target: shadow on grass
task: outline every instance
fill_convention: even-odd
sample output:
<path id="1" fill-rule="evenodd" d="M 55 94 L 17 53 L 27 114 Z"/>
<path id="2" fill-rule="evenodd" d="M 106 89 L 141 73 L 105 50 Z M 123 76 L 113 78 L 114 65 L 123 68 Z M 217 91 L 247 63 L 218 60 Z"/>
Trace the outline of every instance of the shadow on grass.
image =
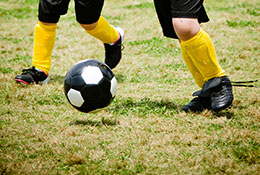
<path id="1" fill-rule="evenodd" d="M 152 100 L 149 98 L 143 98 L 137 101 L 135 99 L 131 98 L 116 98 L 113 102 L 112 106 L 108 108 L 108 110 L 115 114 L 128 115 L 128 113 L 135 113 L 141 116 L 144 115 L 153 113 L 160 114 L 164 115 L 167 112 L 172 114 L 175 113 L 179 113 L 182 107 L 182 106 L 179 105 L 167 99 L 157 100 Z"/>
<path id="2" fill-rule="evenodd" d="M 114 126 L 119 124 L 119 121 L 115 119 L 112 120 L 110 119 L 101 118 L 103 119 L 101 121 L 87 120 L 77 120 L 75 121 L 70 123 L 70 125 L 81 125 L 96 126 Z"/>
<path id="3" fill-rule="evenodd" d="M 215 112 L 213 113 L 215 117 L 219 118 L 220 117 L 227 117 L 225 118 L 230 119 L 234 118 L 234 113 L 232 113 L 228 111 L 221 111 L 219 112 Z"/>
<path id="4" fill-rule="evenodd" d="M 139 100 L 136 100 L 132 98 L 123 98 L 119 99 L 115 99 L 112 106 L 107 109 L 112 113 L 122 115 L 135 114 L 142 117 L 146 117 L 147 115 L 152 113 L 155 114 L 160 114 L 159 116 L 171 117 L 172 115 L 177 114 L 178 114 L 183 111 L 182 109 L 183 105 L 176 103 L 171 100 L 166 99 L 156 100 L 152 100 L 149 98 L 143 98 Z M 229 107 L 228 109 L 218 112 L 214 112 L 210 110 L 209 111 L 209 116 L 212 116 L 217 118 L 222 117 L 226 117 L 224 118 L 230 119 L 234 118 L 235 114 L 232 112 L 228 111 Z M 189 112 L 186 114 L 193 113 L 200 115 L 207 115 L 202 113 L 206 111 L 202 111 L 200 112 Z"/>

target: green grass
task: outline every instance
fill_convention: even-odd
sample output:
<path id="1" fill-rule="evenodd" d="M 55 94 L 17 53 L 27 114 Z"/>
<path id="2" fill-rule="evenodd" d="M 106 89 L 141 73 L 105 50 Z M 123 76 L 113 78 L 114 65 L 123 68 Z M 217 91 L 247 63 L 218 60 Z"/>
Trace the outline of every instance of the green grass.
<path id="1" fill-rule="evenodd" d="M 52 56 L 52 68 L 50 72 L 50 83 L 46 85 L 23 86 L 15 83 L 14 78 L 24 68 L 31 67 L 33 36 L 34 26 L 37 22 L 38 0 L 0 0 L 0 8 L 0 117 L 0 174 L 136 174 L 235 174 L 254 175 L 260 173 L 260 90 L 256 88 L 246 88 L 234 87 L 234 102 L 231 108 L 218 113 L 214 113 L 206 110 L 201 113 L 183 113 L 180 108 L 192 99 L 191 93 L 198 89 L 182 59 L 178 41 L 163 37 L 152 2 L 148 0 L 114 0 L 106 1 L 102 14 L 110 23 L 124 28 L 126 33 L 124 44 L 123 58 L 119 66 L 114 70 L 118 83 L 117 95 L 113 102 L 105 109 L 99 112 L 87 114 L 78 112 L 70 106 L 65 97 L 63 90 L 64 77 L 68 69 L 76 62 L 88 58 L 93 58 L 103 61 L 104 51 L 102 43 L 89 35 L 76 23 L 74 12 L 74 5 L 72 0 L 68 13 L 60 19 L 55 46 Z M 221 65 L 232 81 L 260 79 L 260 39 L 259 31 L 260 25 L 259 14 L 260 4 L 258 0 L 216 0 L 214 1 L 204 1 L 211 21 L 201 26 L 212 38 Z M 260 86 L 259 81 L 255 85 Z"/>

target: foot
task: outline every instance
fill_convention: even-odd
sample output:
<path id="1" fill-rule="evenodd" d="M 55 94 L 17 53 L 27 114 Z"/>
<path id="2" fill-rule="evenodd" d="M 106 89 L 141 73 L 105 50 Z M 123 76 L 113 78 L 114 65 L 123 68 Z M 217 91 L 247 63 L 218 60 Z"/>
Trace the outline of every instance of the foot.
<path id="1" fill-rule="evenodd" d="M 119 37 L 119 38 L 115 43 L 111 44 L 104 44 L 105 48 L 105 63 L 112 69 L 116 67 L 119 63 L 121 59 L 122 55 L 122 44 L 124 35 L 124 31 L 123 29 L 119 27 L 115 27 L 115 28 L 118 32 L 120 36 Z"/>
<path id="2" fill-rule="evenodd" d="M 211 109 L 211 102 L 210 98 L 196 97 L 190 101 L 187 105 L 183 106 L 182 110 L 184 110 L 186 112 L 200 112 L 204 110 L 205 109 Z"/>
<path id="3" fill-rule="evenodd" d="M 214 89 L 212 94 L 211 95 L 211 107 L 213 111 L 220 111 L 229 107 L 232 105 L 233 100 L 232 85 L 228 77 L 226 76 L 222 77 L 220 77 L 221 81 L 220 85 L 215 88 Z"/>
<path id="4" fill-rule="evenodd" d="M 193 96 L 197 96 L 200 98 L 206 98 L 210 99 L 211 106 L 210 107 L 212 110 L 217 112 L 225 109 L 231 106 L 233 101 L 232 85 L 228 77 L 226 76 L 222 76 L 224 77 L 216 77 L 209 80 L 205 83 L 204 84 L 202 90 L 197 91 L 193 93 Z"/>
<path id="5" fill-rule="evenodd" d="M 38 84 L 44 84 L 48 82 L 49 80 L 48 74 L 47 74 L 44 72 L 34 67 L 32 67 L 28 69 L 23 69 L 22 72 L 22 74 L 18 75 L 15 77 L 15 81 L 18 83 L 23 83 L 28 85 L 33 83 Z"/>

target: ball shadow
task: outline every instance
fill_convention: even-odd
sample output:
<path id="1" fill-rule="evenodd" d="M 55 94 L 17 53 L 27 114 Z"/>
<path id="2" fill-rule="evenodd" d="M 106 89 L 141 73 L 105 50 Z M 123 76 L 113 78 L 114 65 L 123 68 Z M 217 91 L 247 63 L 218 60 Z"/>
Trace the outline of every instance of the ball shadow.
<path id="1" fill-rule="evenodd" d="M 70 123 L 70 125 L 81 125 L 96 126 L 114 126 L 119 124 L 119 121 L 115 119 L 108 119 L 102 118 L 101 121 L 87 120 L 75 120 L 75 121 Z"/>
<path id="2" fill-rule="evenodd" d="M 167 111 L 171 111 L 177 113 L 179 113 L 181 110 L 182 106 L 166 99 L 156 100 L 152 100 L 149 98 L 143 98 L 137 101 L 135 99 L 129 98 L 123 98 L 125 99 L 121 99 L 115 103 L 114 103 L 113 107 L 108 108 L 111 112 L 116 111 L 123 111 L 127 112 L 129 111 L 145 113 L 145 111 L 156 112 L 156 111 L 159 113 L 163 113 Z"/>

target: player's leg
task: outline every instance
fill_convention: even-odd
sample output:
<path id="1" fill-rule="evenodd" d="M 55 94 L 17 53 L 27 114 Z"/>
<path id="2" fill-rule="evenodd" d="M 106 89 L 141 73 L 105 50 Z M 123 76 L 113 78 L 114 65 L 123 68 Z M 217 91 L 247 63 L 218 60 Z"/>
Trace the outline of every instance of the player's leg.
<path id="1" fill-rule="evenodd" d="M 89 34 L 93 36 L 103 42 L 105 47 L 105 63 L 112 69 L 117 66 L 117 65 L 120 61 L 122 56 L 122 45 L 121 45 L 123 40 L 124 32 L 121 28 L 112 26 L 108 22 L 104 17 L 100 16 L 101 15 L 102 7 L 103 9 L 104 0 L 90 0 L 84 1 L 80 0 L 76 0 L 75 2 L 76 14 L 77 20 L 80 24 L 87 32 Z"/>
<path id="2" fill-rule="evenodd" d="M 215 49 L 209 36 L 206 32 L 201 29 L 198 20 L 199 16 L 197 12 L 201 9 L 203 9 L 203 0 L 194 0 L 190 1 L 187 6 L 186 1 L 178 1 L 179 4 L 177 5 L 175 0 L 172 0 L 172 16 L 173 26 L 176 33 L 178 37 L 181 41 L 181 46 L 182 52 L 186 52 L 189 58 L 193 63 L 193 64 L 201 74 L 204 79 L 200 81 L 204 81 L 202 89 L 196 98 L 208 100 L 212 110 L 217 111 L 224 109 L 228 107 L 232 104 L 233 98 L 232 90 L 232 86 L 224 71 L 219 64 L 216 56 Z M 194 103 L 192 100 L 188 105 L 184 106 L 185 111 L 192 110 L 192 108 L 202 101 L 198 101 L 198 103 Z M 182 14 L 180 16 L 180 10 Z M 194 77 L 195 79 L 199 77 Z"/>
<path id="3" fill-rule="evenodd" d="M 207 33 L 201 29 L 197 19 L 181 18 L 173 18 L 173 25 L 176 32 L 176 33 L 181 41 L 181 50 L 187 53 L 187 54 L 191 59 L 196 67 L 202 75 L 204 78 L 204 83 L 203 84 L 211 78 L 225 76 L 225 72 L 224 71 L 220 66 L 217 59 L 215 51 L 215 49 L 211 40 Z"/>
<path id="4" fill-rule="evenodd" d="M 39 21 L 34 30 L 34 37 L 33 56 L 32 63 L 34 67 L 43 71 L 44 71 L 47 75 L 49 71 L 51 66 L 51 56 L 55 41 L 56 32 L 57 24 L 55 23 L 47 23 Z"/>
<path id="5" fill-rule="evenodd" d="M 165 36 L 173 38 L 178 38 L 181 42 L 181 47 L 182 55 L 187 65 L 197 84 L 202 87 L 202 91 L 195 93 L 198 97 L 194 98 L 190 103 L 182 108 L 186 111 L 198 111 L 210 108 L 217 111 L 225 108 L 231 105 L 233 98 L 232 91 L 232 87 L 229 80 L 225 75 L 224 71 L 220 67 L 216 58 L 215 50 L 209 37 L 200 27 L 199 23 L 209 21 L 203 5 L 203 0 L 192 0 L 188 2 L 185 0 L 165 0 L 167 1 L 154 0 L 157 13 Z M 169 24 L 171 19 L 172 27 Z"/>
<path id="6" fill-rule="evenodd" d="M 16 82 L 21 82 L 27 84 L 35 83 L 39 83 L 43 84 L 48 82 L 48 75 L 51 65 L 51 56 L 55 41 L 57 23 L 61 15 L 66 13 L 68 8 L 69 0 L 58 1 L 48 0 L 40 0 L 38 12 L 39 12 L 38 19 L 39 17 L 39 21 L 37 25 L 35 25 L 34 32 L 34 39 L 33 54 L 32 63 L 33 67 L 28 69 L 24 69 L 22 74 L 15 77 Z"/>
<path id="7" fill-rule="evenodd" d="M 187 66 L 195 81 L 198 86 L 202 88 L 204 83 L 204 79 L 205 79 L 201 73 L 197 68 L 193 61 L 189 55 L 185 48 L 182 47 L 182 45 L 181 45 L 181 49 L 182 57 L 184 60 Z"/>
<path id="8" fill-rule="evenodd" d="M 87 32 L 89 34 L 93 36 L 98 39 L 104 43 L 113 43 L 117 41 L 120 37 L 119 33 L 118 32 L 115 28 L 114 26 L 110 25 L 106 19 L 104 17 L 100 16 L 97 22 L 96 22 L 89 24 L 81 24 L 81 25 Z"/>
<path id="9" fill-rule="evenodd" d="M 171 38 L 178 39 L 180 40 L 176 34 L 176 33 L 173 27 L 172 19 L 171 0 L 163 0 L 165 1 L 158 0 L 154 0 L 154 2 L 159 21 L 161 25 L 164 36 Z M 185 49 L 181 49 L 183 58 L 195 81 L 198 85 L 198 86 L 202 87 L 204 83 L 204 78 L 203 76 L 197 68 Z M 210 99 L 208 98 L 201 98 L 197 97 L 192 100 L 189 104 L 184 106 L 184 109 L 186 109 L 190 111 L 201 111 L 204 109 L 210 109 L 211 107 Z M 206 18 L 202 21 L 205 22 L 209 20 Z M 196 31 L 191 31 L 187 33 L 193 33 L 197 31 L 195 30 Z"/>
<path id="10" fill-rule="evenodd" d="M 154 5 L 155 3 L 156 10 L 163 32 L 164 36 L 180 40 L 175 31 L 173 27 L 172 20 L 171 0 L 159 1 L 161 0 L 154 0 Z M 204 83 L 204 78 L 192 61 L 185 49 L 181 49 L 182 53 L 182 56 L 190 71 L 195 81 L 198 85 L 200 87 L 202 87 Z M 202 20 L 205 22 L 208 21 L 208 18 L 206 18 Z M 197 29 L 195 30 L 194 28 L 194 31 L 190 31 L 191 33 L 195 33 Z"/>
<path id="11" fill-rule="evenodd" d="M 204 83 L 204 78 L 200 72 L 194 64 L 194 63 L 190 57 L 189 56 L 185 49 L 182 48 L 181 50 L 182 52 L 182 56 L 185 62 L 193 77 L 195 81 L 199 87 L 202 87 Z M 197 98 L 192 99 L 192 101 L 190 102 L 182 108 L 183 110 L 188 111 L 195 111 L 193 112 L 201 111 L 205 109 L 211 109 L 211 103 L 209 98 L 195 97 Z"/>

